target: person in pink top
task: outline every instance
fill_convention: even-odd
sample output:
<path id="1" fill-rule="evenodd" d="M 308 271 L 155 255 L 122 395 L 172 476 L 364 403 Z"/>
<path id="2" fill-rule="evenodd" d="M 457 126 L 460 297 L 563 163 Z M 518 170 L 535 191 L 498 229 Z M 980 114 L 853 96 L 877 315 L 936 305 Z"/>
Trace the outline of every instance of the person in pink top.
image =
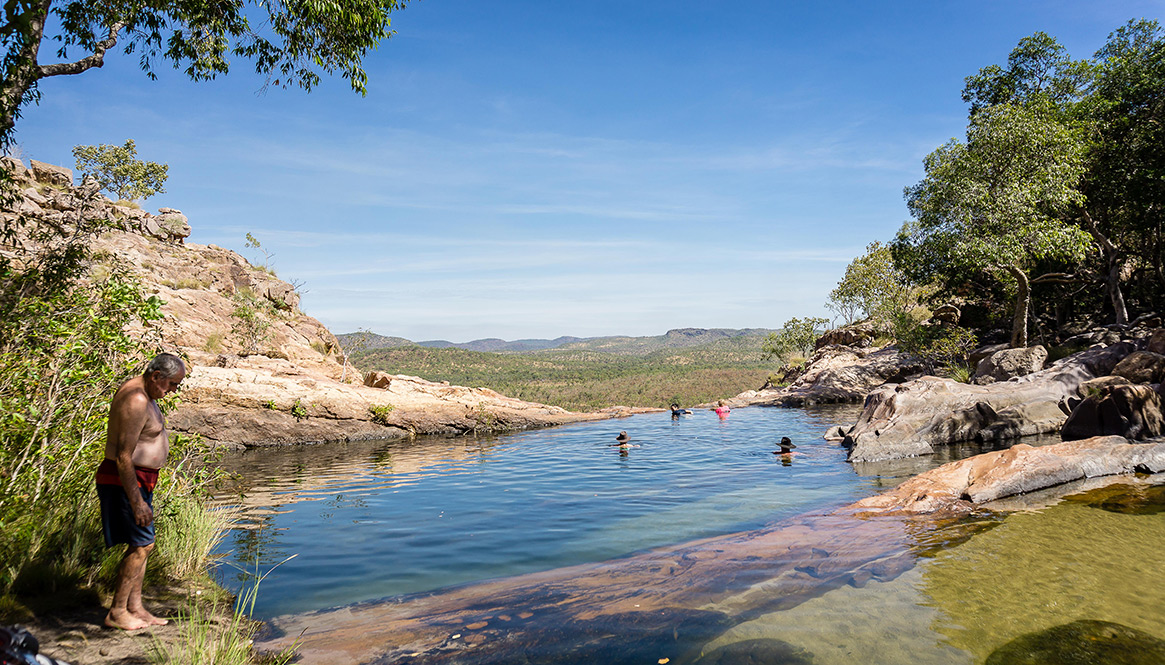
<path id="1" fill-rule="evenodd" d="M 722 399 L 718 401 L 718 405 L 714 410 L 721 420 L 727 418 L 731 411 L 724 400 Z"/>

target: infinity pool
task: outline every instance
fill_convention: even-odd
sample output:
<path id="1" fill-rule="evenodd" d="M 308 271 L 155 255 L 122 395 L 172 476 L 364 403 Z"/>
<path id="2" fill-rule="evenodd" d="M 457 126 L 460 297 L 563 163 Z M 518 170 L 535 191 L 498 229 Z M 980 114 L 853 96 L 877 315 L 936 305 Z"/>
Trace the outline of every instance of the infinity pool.
<path id="1" fill-rule="evenodd" d="M 854 466 L 845 461 L 845 450 L 820 438 L 829 425 L 853 423 L 859 411 L 855 406 L 812 409 L 751 408 L 734 410 L 726 420 L 704 410 L 675 420 L 666 412 L 493 437 L 424 438 L 416 440 L 259 449 L 228 455 L 224 467 L 239 474 L 242 498 L 227 493 L 218 501 L 243 506 L 243 520 L 218 548 L 220 576 L 227 587 L 238 592 L 251 570 L 264 571 L 295 554 L 263 580 L 254 614 L 260 619 L 625 556 L 646 549 L 762 527 L 793 515 L 824 512 L 878 491 L 920 471 L 981 450 L 974 446 L 953 447 L 942 454 L 885 464 Z M 792 457 L 772 454 L 781 436 L 789 436 L 798 446 Z M 613 445 L 620 429 L 630 434 L 630 447 Z"/>

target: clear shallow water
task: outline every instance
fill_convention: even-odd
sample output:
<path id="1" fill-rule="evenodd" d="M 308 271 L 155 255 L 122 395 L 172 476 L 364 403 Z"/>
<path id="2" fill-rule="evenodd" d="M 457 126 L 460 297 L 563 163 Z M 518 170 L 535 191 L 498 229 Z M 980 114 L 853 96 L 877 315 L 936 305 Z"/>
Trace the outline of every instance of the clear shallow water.
<path id="1" fill-rule="evenodd" d="M 1082 620 L 1113 622 L 1165 640 L 1165 505 L 1158 494 L 1156 512 L 1131 514 L 1102 509 L 1095 503 L 1105 490 L 1072 496 L 1052 506 L 1002 517 L 962 542 L 948 542 L 918 558 L 915 566 L 892 580 L 871 582 L 861 587 L 843 586 L 784 611 L 768 613 L 737 624 L 701 648 L 703 654 L 755 640 L 781 640 L 801 654 L 811 654 L 814 665 L 904 665 L 912 663 L 971 665 L 983 662 L 994 652 L 1016 638 Z M 1062 660 L 1037 662 L 1080 663 L 1078 651 L 1075 659 L 1065 655 Z M 942 540 L 942 527 L 930 536 Z"/>
<path id="2" fill-rule="evenodd" d="M 726 421 L 704 411 L 674 420 L 665 413 L 487 438 L 444 438 L 254 450 L 228 456 L 223 466 L 240 474 L 245 520 L 221 545 L 223 583 L 237 592 L 244 577 L 237 568 L 265 570 L 294 554 L 263 581 L 254 614 L 263 618 L 619 557 L 645 549 L 764 526 L 795 514 L 828 510 L 876 492 L 924 469 L 982 450 L 975 445 L 952 447 L 940 455 L 859 467 L 846 463 L 844 449 L 819 438 L 830 425 L 853 423 L 857 407 L 811 409 L 736 409 Z M 782 435 L 798 444 L 797 455 L 785 458 L 771 452 Z M 625 450 L 611 444 L 620 428 L 629 431 L 632 447 Z M 239 501 L 224 495 L 224 504 Z"/>

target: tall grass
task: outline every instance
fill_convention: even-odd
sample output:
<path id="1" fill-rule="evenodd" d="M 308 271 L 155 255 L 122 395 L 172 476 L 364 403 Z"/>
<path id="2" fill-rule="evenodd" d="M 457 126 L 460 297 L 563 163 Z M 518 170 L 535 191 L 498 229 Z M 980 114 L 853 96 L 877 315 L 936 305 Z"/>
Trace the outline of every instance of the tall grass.
<path id="1" fill-rule="evenodd" d="M 247 571 L 252 581 L 235 604 L 233 610 L 229 610 L 221 599 L 206 601 L 191 595 L 187 610 L 180 612 L 177 621 L 182 627 L 182 639 L 167 644 L 156 637 L 149 650 L 150 661 L 159 665 L 251 665 L 256 662 L 262 662 L 266 665 L 284 665 L 294 659 L 296 645 L 275 654 L 265 654 L 258 659 L 253 651 L 253 638 L 261 624 L 249 618 L 257 599 L 260 584 L 273 570 L 297 555 L 292 556 L 263 573 Z M 218 619 L 225 614 L 230 614 L 226 623 Z"/>

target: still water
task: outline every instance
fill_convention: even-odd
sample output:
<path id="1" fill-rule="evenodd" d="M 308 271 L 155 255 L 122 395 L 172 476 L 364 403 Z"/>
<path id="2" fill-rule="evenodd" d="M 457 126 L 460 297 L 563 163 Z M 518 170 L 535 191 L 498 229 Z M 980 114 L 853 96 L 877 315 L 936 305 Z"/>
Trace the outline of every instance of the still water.
<path id="1" fill-rule="evenodd" d="M 939 455 L 882 464 L 850 465 L 841 447 L 820 438 L 829 425 L 853 423 L 859 411 L 853 406 L 812 409 L 738 408 L 724 421 L 706 410 L 676 419 L 664 413 L 486 438 L 461 437 L 252 450 L 228 456 L 223 465 L 240 475 L 241 498 L 227 494 L 219 502 L 243 506 L 243 519 L 218 548 L 220 576 L 227 587 L 238 592 L 249 571 L 265 571 L 292 555 L 262 582 L 254 615 L 266 618 L 625 556 L 650 548 L 764 527 L 794 515 L 827 511 L 896 484 L 904 478 L 957 457 L 982 452 L 977 446 L 955 446 Z M 792 457 L 772 454 L 781 436 L 789 436 L 798 447 Z M 619 429 L 630 433 L 630 447 L 613 446 Z"/>

